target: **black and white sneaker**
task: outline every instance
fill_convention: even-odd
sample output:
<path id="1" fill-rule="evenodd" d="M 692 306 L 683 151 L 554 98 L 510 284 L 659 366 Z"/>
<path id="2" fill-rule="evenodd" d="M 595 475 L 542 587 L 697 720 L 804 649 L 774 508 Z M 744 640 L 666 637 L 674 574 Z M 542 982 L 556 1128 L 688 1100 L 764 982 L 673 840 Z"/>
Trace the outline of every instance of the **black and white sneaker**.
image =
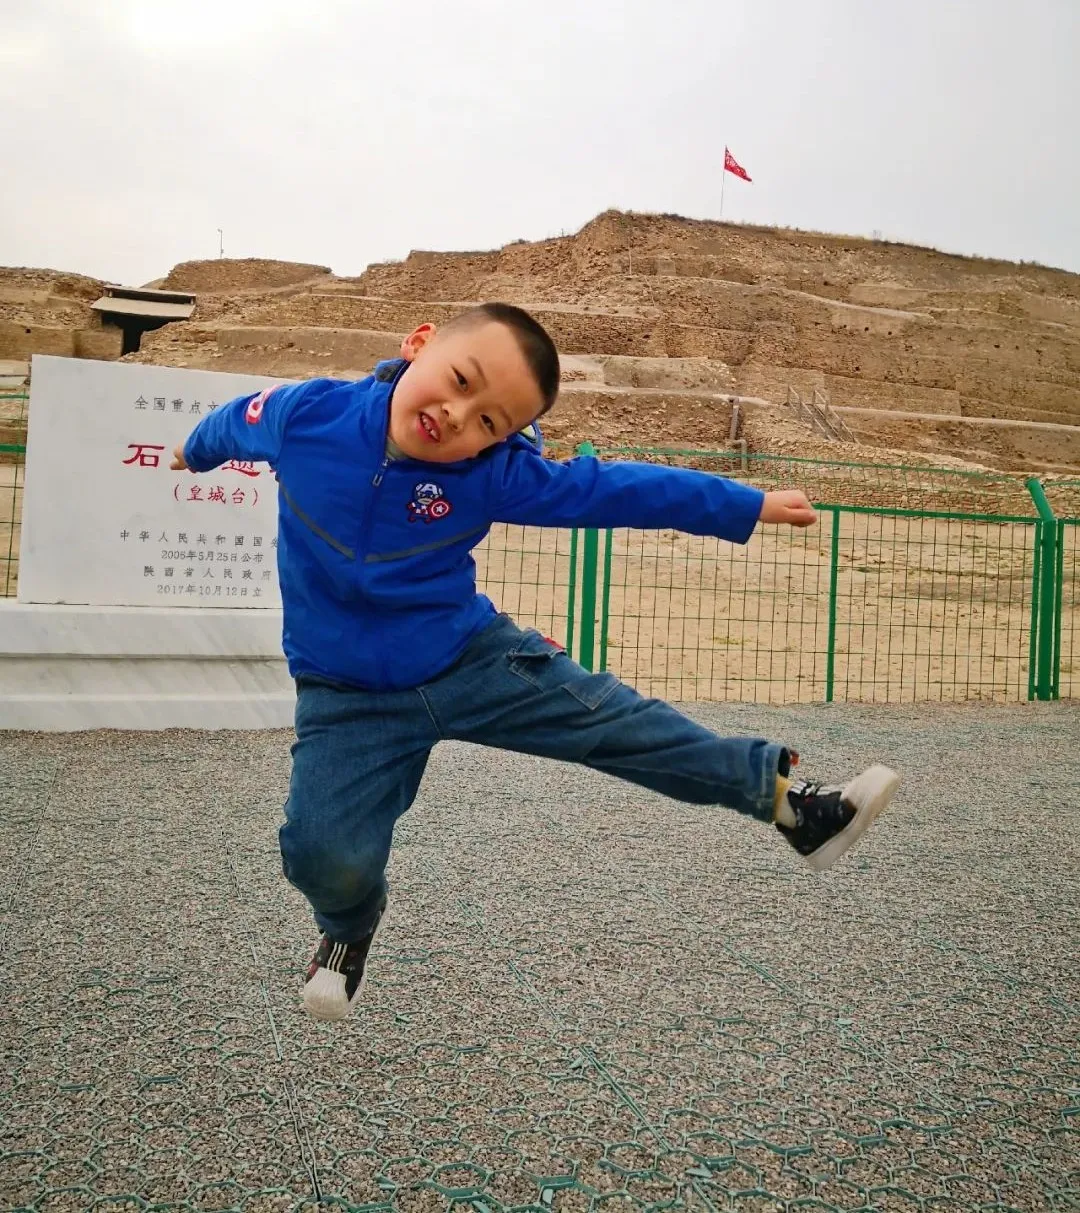
<path id="1" fill-rule="evenodd" d="M 310 1015 L 321 1020 L 333 1021 L 345 1018 L 359 999 L 363 991 L 369 954 L 376 935 L 385 918 L 386 906 L 384 902 L 372 932 L 361 940 L 351 943 L 339 943 L 324 933 L 307 970 L 307 980 L 303 990 L 303 1004 Z"/>
<path id="2" fill-rule="evenodd" d="M 864 834 L 891 799 L 899 783 L 899 775 L 887 767 L 875 765 L 856 777 L 842 789 L 801 781 L 793 783 L 787 792 L 786 800 L 796 820 L 794 825 L 775 822 L 777 828 L 806 860 L 812 869 L 819 872 L 828 869 Z"/>

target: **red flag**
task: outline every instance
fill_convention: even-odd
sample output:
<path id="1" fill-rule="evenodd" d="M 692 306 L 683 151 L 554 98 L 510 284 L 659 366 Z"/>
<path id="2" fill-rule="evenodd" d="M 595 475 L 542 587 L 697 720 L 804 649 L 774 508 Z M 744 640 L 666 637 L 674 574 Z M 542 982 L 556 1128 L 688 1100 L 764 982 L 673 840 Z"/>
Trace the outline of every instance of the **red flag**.
<path id="1" fill-rule="evenodd" d="M 748 174 L 735 159 L 725 146 L 724 163 L 724 171 L 729 172 L 738 177 L 748 182 L 752 182 L 752 178 Z"/>

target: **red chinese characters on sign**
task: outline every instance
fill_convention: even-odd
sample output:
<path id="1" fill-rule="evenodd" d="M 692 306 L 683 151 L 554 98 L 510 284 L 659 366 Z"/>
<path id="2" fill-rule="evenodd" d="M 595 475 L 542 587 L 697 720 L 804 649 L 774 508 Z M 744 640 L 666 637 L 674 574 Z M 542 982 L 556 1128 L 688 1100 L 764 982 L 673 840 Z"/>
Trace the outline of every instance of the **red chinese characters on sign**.
<path id="1" fill-rule="evenodd" d="M 228 491 L 225 486 L 215 485 L 210 487 L 177 481 L 174 487 L 173 496 L 176 501 L 185 503 L 202 502 L 225 505 L 257 507 L 259 498 L 258 489 L 253 486 Z M 166 448 L 163 444 L 132 442 L 127 444 L 128 457 L 122 460 L 123 466 L 154 469 L 168 467 L 161 462 Z M 247 478 L 258 478 L 261 473 L 252 461 L 231 460 L 222 466 L 223 470 L 235 472 Z"/>
<path id="2" fill-rule="evenodd" d="M 127 448 L 133 452 L 130 457 L 122 461 L 123 465 L 143 467 L 156 468 L 160 465 L 160 453 L 166 449 L 163 445 L 137 443 L 129 443 Z"/>
<path id="3" fill-rule="evenodd" d="M 214 485 L 207 490 L 198 484 L 189 484 L 182 496 L 183 486 L 179 482 L 174 488 L 174 500 L 185 504 L 196 502 L 241 506 L 246 505 L 256 508 L 260 495 L 256 488 L 245 489 L 237 488 L 230 493 L 222 485 Z"/>
<path id="4" fill-rule="evenodd" d="M 223 465 L 223 470 L 235 471 L 243 475 L 254 478 L 259 476 L 260 472 L 255 467 L 254 462 L 246 461 L 231 460 Z"/>

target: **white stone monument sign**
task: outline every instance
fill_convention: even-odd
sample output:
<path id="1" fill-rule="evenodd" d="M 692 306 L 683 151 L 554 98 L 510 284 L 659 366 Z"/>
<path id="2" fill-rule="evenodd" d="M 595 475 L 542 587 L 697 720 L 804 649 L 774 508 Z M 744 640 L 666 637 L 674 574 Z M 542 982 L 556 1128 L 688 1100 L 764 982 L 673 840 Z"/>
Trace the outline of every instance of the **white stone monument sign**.
<path id="1" fill-rule="evenodd" d="M 33 358 L 18 590 L 19 603 L 176 608 L 281 608 L 276 570 L 277 484 L 267 465 L 232 461 L 208 475 L 169 471 L 170 454 L 202 418 L 227 401 L 280 381 L 257 376 L 41 356 Z"/>

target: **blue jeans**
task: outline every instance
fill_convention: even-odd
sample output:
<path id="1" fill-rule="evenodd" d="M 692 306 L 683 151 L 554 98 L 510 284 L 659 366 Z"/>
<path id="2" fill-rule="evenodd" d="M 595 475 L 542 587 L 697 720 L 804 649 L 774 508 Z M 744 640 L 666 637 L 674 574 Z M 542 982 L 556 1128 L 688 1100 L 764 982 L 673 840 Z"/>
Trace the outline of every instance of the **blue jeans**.
<path id="1" fill-rule="evenodd" d="M 508 616 L 500 616 L 472 641 L 456 664 L 430 683 L 405 691 L 370 692 L 305 678 L 299 679 L 292 777 L 280 839 L 284 876 L 310 900 L 318 926 L 338 942 L 354 942 L 370 932 L 387 891 L 385 872 L 395 823 L 414 801 L 432 747 L 450 739 L 578 763 L 689 803 L 722 805 L 763 820 L 771 820 L 777 772 L 787 773 L 789 754 L 782 746 L 759 739 L 719 737 L 662 701 L 644 698 L 609 673 L 591 674 L 534 631 L 519 629 Z"/>

